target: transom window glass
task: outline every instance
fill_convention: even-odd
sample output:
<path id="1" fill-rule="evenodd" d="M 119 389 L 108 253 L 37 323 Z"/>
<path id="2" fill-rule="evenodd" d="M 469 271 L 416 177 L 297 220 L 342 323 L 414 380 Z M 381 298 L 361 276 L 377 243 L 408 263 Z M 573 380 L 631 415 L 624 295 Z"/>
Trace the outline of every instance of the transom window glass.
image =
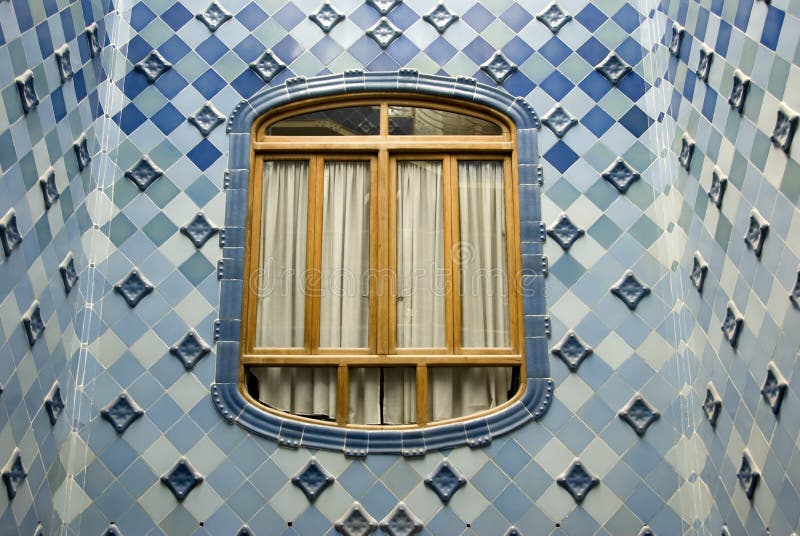
<path id="1" fill-rule="evenodd" d="M 242 384 L 246 395 L 266 409 L 343 426 L 418 426 L 469 416 L 494 409 L 518 395 L 523 364 L 516 178 L 513 171 L 514 146 L 507 119 L 483 109 L 456 108 L 446 102 L 420 105 L 411 97 L 398 103 L 377 98 L 280 110 L 257 124 L 250 200 L 242 342 Z"/>

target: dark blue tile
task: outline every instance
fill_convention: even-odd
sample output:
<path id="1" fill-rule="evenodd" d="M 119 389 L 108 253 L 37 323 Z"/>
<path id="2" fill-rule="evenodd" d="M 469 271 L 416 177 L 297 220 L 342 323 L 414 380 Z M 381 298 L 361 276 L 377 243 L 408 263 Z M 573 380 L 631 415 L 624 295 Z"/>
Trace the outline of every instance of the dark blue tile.
<path id="1" fill-rule="evenodd" d="M 718 94 L 713 90 L 711 86 L 706 86 L 706 90 L 702 110 L 703 115 L 710 121 L 713 121 L 713 118 L 717 100 Z"/>
<path id="2" fill-rule="evenodd" d="M 598 72 L 593 70 L 589 74 L 585 79 L 578 84 L 580 88 L 596 102 L 597 102 L 611 90 L 613 86 L 605 77 Z"/>
<path id="3" fill-rule="evenodd" d="M 118 82 L 118 84 L 127 98 L 133 99 L 137 96 L 149 86 L 149 81 L 137 71 L 134 70 L 125 75 L 123 79 Z"/>
<path id="4" fill-rule="evenodd" d="M 761 38 L 761 43 L 774 51 L 776 49 L 785 15 L 783 11 L 770 5 L 768 11 Z"/>
<path id="5" fill-rule="evenodd" d="M 683 91 L 684 97 L 689 101 L 693 100 L 694 91 L 696 86 L 697 78 L 696 73 L 691 70 L 687 70 Z"/>
<path id="6" fill-rule="evenodd" d="M 596 136 L 600 137 L 614 124 L 615 120 L 598 106 L 594 106 L 581 120 L 581 123 Z"/>
<path id="7" fill-rule="evenodd" d="M 607 19 L 606 15 L 591 3 L 590 3 L 576 15 L 575 19 L 590 31 L 593 32 L 603 24 Z"/>
<path id="8" fill-rule="evenodd" d="M 734 25 L 742 31 L 746 31 L 749 21 L 753 6 L 753 0 L 740 0 L 737 7 L 737 11 L 735 16 Z"/>
<path id="9" fill-rule="evenodd" d="M 170 103 L 168 103 L 151 118 L 152 122 L 165 134 L 170 134 L 179 125 L 185 121 L 184 116 Z"/>
<path id="10" fill-rule="evenodd" d="M 133 104 L 129 104 L 119 112 L 112 117 L 112 119 L 128 136 L 141 125 L 146 120 L 146 116 Z"/>
<path id="11" fill-rule="evenodd" d="M 251 31 L 252 31 L 263 23 L 268 17 L 255 3 L 250 3 L 249 5 L 236 14 L 236 19 L 246 28 Z"/>
<path id="12" fill-rule="evenodd" d="M 349 16 L 349 19 L 357 25 L 363 30 L 365 30 L 374 25 L 381 17 L 379 13 L 371 6 L 365 2 Z"/>
<path id="13" fill-rule="evenodd" d="M 195 80 L 192 85 L 207 99 L 210 99 L 225 87 L 226 83 L 213 69 L 209 69 L 202 75 Z M 250 72 L 250 74 L 259 80 L 258 76 L 249 69 L 245 73 Z M 249 93 L 248 96 L 252 94 L 253 93 Z M 263 84 L 262 82 L 259 86 Z"/>
<path id="14" fill-rule="evenodd" d="M 629 33 L 633 33 L 639 26 L 644 18 L 637 10 L 628 3 L 625 3 L 622 8 L 621 8 L 611 17 L 618 25 Z"/>
<path id="15" fill-rule="evenodd" d="M 175 3 L 160 16 L 174 31 L 178 30 L 195 16 L 179 2 Z"/>
<path id="16" fill-rule="evenodd" d="M 634 38 L 629 37 L 620 44 L 616 50 L 616 53 L 631 66 L 636 66 L 643 58 L 647 52 Z"/>
<path id="17" fill-rule="evenodd" d="M 533 18 L 531 14 L 525 9 L 521 7 L 518 3 L 513 3 L 499 18 L 510 28 L 516 32 L 518 32 L 528 24 Z"/>
<path id="18" fill-rule="evenodd" d="M 317 58 L 324 64 L 329 64 L 334 59 L 340 55 L 343 49 L 337 42 L 328 35 L 327 35 L 318 42 L 310 49 L 313 55 Z"/>
<path id="19" fill-rule="evenodd" d="M 293 38 L 287 35 L 272 47 L 273 53 L 277 55 L 282 61 L 288 65 L 303 53 L 304 47 Z"/>
<path id="20" fill-rule="evenodd" d="M 439 37 L 431 43 L 425 51 L 438 65 L 443 65 L 449 61 L 458 51 L 443 37 Z"/>
<path id="21" fill-rule="evenodd" d="M 364 35 L 355 42 L 347 51 L 363 64 L 367 64 L 373 60 L 382 50 L 375 41 L 368 36 Z"/>
<path id="22" fill-rule="evenodd" d="M 635 102 L 639 100 L 646 92 L 649 86 L 637 73 L 631 72 L 619 81 L 616 87 L 626 95 L 630 99 Z"/>
<path id="23" fill-rule="evenodd" d="M 57 122 L 61 121 L 67 114 L 65 102 L 62 88 L 58 86 L 51 95 L 51 100 L 53 108 L 56 121 Z"/>
<path id="24" fill-rule="evenodd" d="M 720 21 L 716 43 L 714 48 L 716 53 L 723 57 L 727 55 L 728 48 L 729 46 L 732 28 L 730 24 L 724 21 Z"/>
<path id="25" fill-rule="evenodd" d="M 401 3 L 391 10 L 387 17 L 394 25 L 404 31 L 408 29 L 413 24 L 419 20 L 421 17 L 406 5 Z"/>
<path id="26" fill-rule="evenodd" d="M 539 53 L 546 58 L 549 62 L 555 66 L 560 65 L 573 51 L 568 47 L 556 36 L 554 36 L 539 49 Z"/>
<path id="27" fill-rule="evenodd" d="M 395 40 L 387 50 L 388 52 L 401 66 L 407 64 L 412 58 L 416 56 L 419 50 L 413 42 L 404 36 L 401 36 Z"/>
<path id="28" fill-rule="evenodd" d="M 634 136 L 639 137 L 653 124 L 653 120 L 637 106 L 633 106 L 630 110 L 623 115 L 618 121 Z"/>
<path id="29" fill-rule="evenodd" d="M 609 50 L 601 43 L 596 38 L 592 37 L 577 49 L 577 53 L 592 66 L 600 64 L 608 54 Z"/>
<path id="30" fill-rule="evenodd" d="M 393 71 L 399 69 L 400 65 L 386 52 L 382 52 L 370 63 L 366 67 L 367 70 L 372 71 Z"/>
<path id="31" fill-rule="evenodd" d="M 45 22 L 37 26 L 36 29 L 37 38 L 40 50 L 43 58 L 48 58 L 52 55 L 54 51 L 52 39 L 48 23 Z"/>
<path id="32" fill-rule="evenodd" d="M 724 5 L 724 0 L 712 0 L 711 5 L 711 11 L 715 14 L 719 16 L 721 16 Z"/>
<path id="33" fill-rule="evenodd" d="M 222 154 L 213 144 L 206 139 L 203 139 L 200 143 L 187 153 L 187 155 L 192 162 L 200 169 L 205 170 L 213 164 Z"/>
<path id="34" fill-rule="evenodd" d="M 230 49 L 218 38 L 213 34 L 197 47 L 196 46 L 196 51 L 209 65 L 213 65 L 218 60 Z"/>
<path id="35" fill-rule="evenodd" d="M 566 144 L 560 140 L 544 154 L 545 159 L 552 165 L 562 173 L 568 169 L 578 158 L 578 155 Z"/>
<path id="36" fill-rule="evenodd" d="M 82 101 L 87 96 L 87 92 L 85 80 L 85 75 L 83 70 L 78 70 L 73 76 L 73 85 L 75 90 L 76 98 L 78 102 Z"/>
<path id="37" fill-rule="evenodd" d="M 469 24 L 474 29 L 479 32 L 483 31 L 495 18 L 493 14 L 480 4 L 476 4 L 462 16 L 463 20 Z"/>
<path id="38" fill-rule="evenodd" d="M 71 10 L 63 9 L 59 16 L 61 20 L 60 26 L 62 29 L 66 43 L 75 38 L 75 32 L 74 21 L 71 15 Z"/>
<path id="39" fill-rule="evenodd" d="M 530 58 L 534 51 L 526 42 L 518 37 L 516 37 L 503 47 L 502 52 L 509 60 L 518 65 L 522 64 Z"/>
<path id="40" fill-rule="evenodd" d="M 264 45 L 259 40 L 252 36 L 248 36 L 237 44 L 233 49 L 236 54 L 245 62 L 249 64 L 256 61 L 263 53 L 266 49 Z"/>
<path id="41" fill-rule="evenodd" d="M 59 9 L 57 0 L 43 0 L 43 2 L 45 13 L 48 17 L 53 15 L 57 13 Z"/>
<path id="42" fill-rule="evenodd" d="M 177 35 L 174 35 L 158 48 L 159 52 L 163 55 L 166 60 L 173 64 L 177 63 L 181 59 L 191 50 Z"/>
<path id="43" fill-rule="evenodd" d="M 519 71 L 516 71 L 504 81 L 503 86 L 505 90 L 515 96 L 526 96 L 536 87 L 535 83 L 529 79 L 526 75 Z"/>
<path id="44" fill-rule="evenodd" d="M 478 64 L 484 63 L 495 51 L 495 49 L 481 37 L 477 37 L 463 49 L 463 52 L 474 62 Z"/>
<path id="45" fill-rule="evenodd" d="M 163 95 L 170 99 L 174 97 L 188 85 L 188 82 L 174 69 L 170 69 L 163 74 L 154 84 Z"/>
<path id="46" fill-rule="evenodd" d="M 33 27 L 33 21 L 29 6 L 29 0 L 12 0 L 13 6 L 20 32 L 24 32 Z"/>
<path id="47" fill-rule="evenodd" d="M 545 80 L 541 82 L 540 87 L 546 91 L 551 97 L 557 101 L 562 100 L 574 87 L 571 81 L 559 72 L 554 70 Z"/>
<path id="48" fill-rule="evenodd" d="M 698 10 L 697 19 L 695 24 L 695 28 L 694 35 L 699 41 L 704 41 L 708 23 L 709 15 L 709 11 L 701 6 Z"/>
<path id="49" fill-rule="evenodd" d="M 140 31 L 156 18 L 156 15 L 142 2 L 135 5 L 131 10 L 130 21 L 129 23 L 135 30 Z"/>

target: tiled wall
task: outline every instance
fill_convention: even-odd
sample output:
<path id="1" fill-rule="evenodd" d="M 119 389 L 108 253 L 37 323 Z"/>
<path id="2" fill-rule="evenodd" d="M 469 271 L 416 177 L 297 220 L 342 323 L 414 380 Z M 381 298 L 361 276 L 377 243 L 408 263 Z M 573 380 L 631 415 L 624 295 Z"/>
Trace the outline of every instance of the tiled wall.
<path id="1" fill-rule="evenodd" d="M 710 534 L 719 534 L 724 523 L 731 534 L 761 534 L 768 527 L 772 534 L 789 534 L 798 529 L 800 476 L 800 453 L 797 434 L 800 402 L 791 385 L 798 368 L 800 314 L 797 299 L 800 217 L 800 145 L 797 140 L 784 150 L 780 137 L 772 143 L 781 103 L 795 111 L 800 110 L 800 70 L 797 66 L 800 34 L 800 8 L 788 2 L 672 2 L 664 2 L 663 12 L 684 28 L 683 38 L 669 62 L 669 81 L 674 84 L 668 121 L 674 128 L 670 141 L 680 194 L 676 234 L 686 245 L 681 261 L 684 288 L 684 341 L 697 375 L 689 393 L 697 455 L 694 467 L 701 482 L 699 495 L 704 506 L 699 520 Z M 771 361 L 788 384 L 779 412 L 773 412 L 775 397 L 762 395 Z M 750 500 L 737 479 L 745 448 L 761 477 Z M 769 226 L 759 257 L 746 240 L 754 209 Z M 721 328 L 731 302 L 744 318 L 735 348 Z M 730 104 L 736 69 L 751 80 L 741 113 Z M 722 405 L 714 428 L 700 406 L 706 400 L 708 382 L 712 382 Z M 701 293 L 697 291 L 689 277 L 697 251 L 708 267 Z M 688 171 L 679 167 L 678 159 L 684 133 L 696 142 Z M 707 82 L 697 75 L 703 43 L 714 53 Z M 728 178 L 719 208 L 707 194 L 718 190 L 712 183 L 716 165 L 718 177 Z M 758 240 L 760 225 L 754 225 L 752 237 Z M 672 30 L 667 28 L 667 43 L 672 39 Z"/>

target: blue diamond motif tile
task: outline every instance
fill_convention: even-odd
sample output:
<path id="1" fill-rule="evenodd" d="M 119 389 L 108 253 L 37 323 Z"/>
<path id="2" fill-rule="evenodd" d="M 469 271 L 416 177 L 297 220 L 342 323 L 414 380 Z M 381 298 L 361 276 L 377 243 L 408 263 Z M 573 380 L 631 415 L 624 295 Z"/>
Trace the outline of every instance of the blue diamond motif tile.
<path id="1" fill-rule="evenodd" d="M 599 480 L 588 472 L 580 461 L 576 459 L 564 473 L 558 477 L 557 482 L 560 486 L 567 490 L 577 503 L 581 503 L 591 489 L 599 484 Z"/>
<path id="2" fill-rule="evenodd" d="M 270 50 L 266 50 L 255 63 L 250 64 L 250 68 L 256 72 L 261 77 L 264 82 L 268 83 L 282 70 L 286 67 Z"/>
<path id="3" fill-rule="evenodd" d="M 187 236 L 197 248 L 201 247 L 213 236 L 219 231 L 206 217 L 203 212 L 200 212 L 187 224 L 180 229 L 181 233 Z"/>
<path id="4" fill-rule="evenodd" d="M 334 479 L 331 475 L 327 473 L 323 467 L 318 463 L 316 459 L 312 458 L 305 467 L 300 472 L 291 479 L 292 483 L 300 489 L 305 495 L 309 501 L 313 503 L 328 486 L 333 483 Z"/>
<path id="5" fill-rule="evenodd" d="M 327 33 L 346 17 L 328 2 L 326 2 L 320 6 L 316 12 L 309 15 L 309 19 L 319 26 L 323 32 Z"/>
<path id="6" fill-rule="evenodd" d="M 367 3 L 371 5 L 382 15 L 386 15 L 393 9 L 401 3 L 402 3 L 402 0 L 367 0 Z"/>
<path id="7" fill-rule="evenodd" d="M 163 171 L 150 160 L 147 156 L 143 156 L 131 169 L 125 172 L 125 177 L 132 181 L 140 191 L 144 192 L 152 183 L 163 175 Z"/>
<path id="8" fill-rule="evenodd" d="M 562 360 L 571 372 L 576 372 L 585 358 L 590 356 L 593 352 L 592 348 L 588 347 L 574 332 L 570 331 L 564 337 L 551 351 L 554 355 Z"/>
<path id="9" fill-rule="evenodd" d="M 100 54 L 101 48 L 100 42 L 98 36 L 98 28 L 96 23 L 91 23 L 85 30 L 85 34 L 87 39 L 90 55 L 92 58 L 96 57 Z"/>
<path id="10" fill-rule="evenodd" d="M 153 50 L 149 55 L 135 65 L 135 69 L 141 72 L 147 79 L 150 83 L 154 83 L 160 76 L 172 67 L 172 64 L 167 61 L 157 50 Z"/>
<path id="11" fill-rule="evenodd" d="M 643 436 L 651 424 L 660 418 L 660 413 L 653 408 L 644 398 L 641 394 L 636 393 L 630 400 L 626 406 L 618 413 L 618 416 L 632 427 L 639 437 Z"/>
<path id="12" fill-rule="evenodd" d="M 606 57 L 595 69 L 602 74 L 610 82 L 615 85 L 626 75 L 632 70 L 631 66 L 618 56 L 615 52 L 611 51 Z"/>
<path id="13" fill-rule="evenodd" d="M 44 403 L 51 425 L 55 425 L 58 418 L 65 408 L 65 404 L 62 398 L 60 386 L 56 383 L 54 383 L 45 399 Z"/>
<path id="14" fill-rule="evenodd" d="M 73 145 L 74 154 L 75 153 L 79 171 L 83 171 L 87 167 L 91 161 L 91 156 L 89 152 L 88 145 L 87 137 L 83 136 Z"/>
<path id="15" fill-rule="evenodd" d="M 170 353 L 180 359 L 187 371 L 192 370 L 195 365 L 212 350 L 198 335 L 195 331 L 191 330 L 174 346 L 170 348 Z"/>
<path id="16" fill-rule="evenodd" d="M 707 84 L 714 55 L 714 50 L 704 43 L 700 46 L 698 66 L 696 72 L 698 79 Z"/>
<path id="17" fill-rule="evenodd" d="M 39 180 L 39 185 L 42 192 L 45 209 L 49 210 L 52 206 L 59 198 L 60 195 L 58 191 L 55 179 L 55 172 L 50 168 Z"/>
<path id="18" fill-rule="evenodd" d="M 366 35 L 372 38 L 381 48 L 385 49 L 396 39 L 402 34 L 402 31 L 395 26 L 386 17 L 382 17 L 376 24 L 366 31 Z"/>
<path id="19" fill-rule="evenodd" d="M 717 208 L 720 209 L 723 201 L 724 196 L 727 186 L 728 178 L 724 175 L 719 167 L 715 166 L 712 173 L 712 180 L 710 188 L 709 187 L 708 197 Z"/>
<path id="20" fill-rule="evenodd" d="M 610 182 L 620 193 L 625 193 L 635 181 L 640 180 L 640 174 L 636 172 L 619 156 L 612 165 L 602 174 L 603 178 Z"/>
<path id="21" fill-rule="evenodd" d="M 695 251 L 693 258 L 693 266 L 690 273 L 690 279 L 694 287 L 696 288 L 698 292 L 702 293 L 703 288 L 708 269 L 708 265 L 702 256 L 699 251 Z"/>
<path id="22" fill-rule="evenodd" d="M 29 69 L 15 80 L 19 95 L 23 112 L 26 114 L 37 107 L 39 103 L 34 84 L 33 72 Z"/>
<path id="23" fill-rule="evenodd" d="M 744 239 L 747 247 L 753 251 L 756 256 L 760 258 L 769 229 L 769 224 L 760 214 L 757 209 L 752 209 L 748 230 Z"/>
<path id="24" fill-rule="evenodd" d="M 501 52 L 497 51 L 487 62 L 481 65 L 481 69 L 485 71 L 497 84 L 502 84 L 511 74 L 517 70 L 517 66 L 508 60 Z"/>
<path id="25" fill-rule="evenodd" d="M 206 10 L 196 15 L 196 18 L 205 24 L 209 31 L 214 32 L 223 24 L 227 21 L 232 18 L 232 15 L 217 2 L 213 1 Z"/>
<path id="26" fill-rule="evenodd" d="M 766 402 L 769 404 L 773 414 L 778 415 L 788 386 L 788 383 L 773 361 L 768 364 L 767 374 L 765 381 L 761 389 L 761 393 Z"/>
<path id="27" fill-rule="evenodd" d="M 797 113 L 790 109 L 782 102 L 779 106 L 775 127 L 770 139 L 775 146 L 781 148 L 785 153 L 789 154 L 792 143 L 800 118 Z"/>
<path id="28" fill-rule="evenodd" d="M 122 434 L 135 421 L 145 413 L 142 410 L 133 399 L 123 393 L 101 411 L 101 416 L 111 424 L 118 434 Z"/>
<path id="29" fill-rule="evenodd" d="M 188 122 L 197 128 L 203 137 L 207 137 L 216 127 L 225 122 L 224 116 L 216 109 L 212 103 L 208 102 L 193 115 L 188 118 Z"/>
<path id="30" fill-rule="evenodd" d="M 440 2 L 432 10 L 423 16 L 423 19 L 434 27 L 440 34 L 445 32 L 447 28 L 458 20 L 459 16 L 455 14 L 446 6 L 444 2 Z"/>
<path id="31" fill-rule="evenodd" d="M 633 273 L 629 269 L 618 282 L 611 288 L 611 292 L 621 300 L 631 310 L 635 310 L 638 305 L 646 296 L 650 294 L 651 290 L 640 282 Z"/>
<path id="32" fill-rule="evenodd" d="M 722 324 L 721 328 L 727 340 L 728 340 L 732 347 L 736 348 L 744 320 L 738 309 L 732 301 L 729 301 L 726 312 L 726 316 Z"/>
<path id="33" fill-rule="evenodd" d="M 15 448 L 10 458 L 4 467 L 2 473 L 2 478 L 6 487 L 8 497 L 9 501 L 15 498 L 18 488 L 28 475 L 24 467 L 22 461 L 21 452 L 19 448 Z"/>
<path id="34" fill-rule="evenodd" d="M 334 526 L 337 531 L 345 536 L 367 536 L 376 530 L 378 526 L 376 521 L 362 508 L 360 504 L 356 502 L 345 515 L 345 516 L 336 522 Z"/>
<path id="35" fill-rule="evenodd" d="M 680 165 L 686 170 L 689 171 L 694 150 L 695 144 L 691 137 L 684 133 L 682 138 L 681 145 L 681 149 L 678 157 Z"/>
<path id="36" fill-rule="evenodd" d="M 537 15 L 537 19 L 548 27 L 552 33 L 556 34 L 562 27 L 572 19 L 572 16 L 561 9 L 555 1 L 547 6 L 544 10 Z"/>
<path id="37" fill-rule="evenodd" d="M 168 487 L 178 501 L 183 501 L 194 488 L 203 481 L 203 478 L 185 458 L 181 458 L 173 468 L 165 475 L 161 477 L 162 483 Z"/>
<path id="38" fill-rule="evenodd" d="M 559 138 L 563 137 L 571 128 L 577 124 L 577 119 L 572 116 L 558 104 L 542 118 L 542 123 L 550 129 Z"/>
<path id="39" fill-rule="evenodd" d="M 400 503 L 395 508 L 380 524 L 380 528 L 389 536 L 411 536 L 421 531 L 423 527 L 420 521 L 413 516 L 404 504 Z"/>
<path id="40" fill-rule="evenodd" d="M 55 57 L 61 83 L 64 83 L 73 77 L 73 71 L 71 63 L 69 46 L 65 43 L 62 47 L 55 51 Z"/>
<path id="41" fill-rule="evenodd" d="M 750 84 L 750 78 L 745 75 L 741 70 L 737 69 L 734 72 L 734 79 L 731 94 L 728 100 L 729 105 L 739 112 L 741 114 L 743 111 Z"/>
<path id="42" fill-rule="evenodd" d="M 141 300 L 152 292 L 154 288 L 147 279 L 140 275 L 138 271 L 134 269 L 122 280 L 114 286 L 115 291 L 119 293 L 124 298 L 128 305 L 132 308 L 136 307 Z"/>
<path id="43" fill-rule="evenodd" d="M 711 381 L 707 385 L 706 396 L 702 406 L 704 412 L 712 427 L 715 427 L 722 407 L 722 400 L 715 387 Z"/>
<path id="44" fill-rule="evenodd" d="M 41 313 L 39 302 L 35 300 L 28 310 L 23 316 L 22 320 L 30 347 L 33 347 L 45 330 L 45 325 Z"/>
<path id="45" fill-rule="evenodd" d="M 466 484 L 466 479 L 459 475 L 448 461 L 444 460 L 437 468 L 432 475 L 424 480 L 425 485 L 435 492 L 436 494 L 444 504 L 448 504 L 450 500 L 459 488 Z"/>
<path id="46" fill-rule="evenodd" d="M 752 499 L 757 485 L 760 478 L 760 473 L 757 467 L 756 467 L 748 450 L 744 449 L 742 456 L 742 460 L 737 475 L 739 481 L 748 499 Z"/>
<path id="47" fill-rule="evenodd" d="M 791 301 L 795 307 L 800 308 L 800 268 L 798 271 L 794 286 L 789 296 Z"/>
<path id="48" fill-rule="evenodd" d="M 0 238 L 5 256 L 8 257 L 17 245 L 23 240 L 17 225 L 17 221 L 15 209 L 10 209 L 0 220 Z"/>
<path id="49" fill-rule="evenodd" d="M 69 293 L 79 278 L 71 251 L 59 265 L 59 270 L 66 294 L 70 294 Z"/>
<path id="50" fill-rule="evenodd" d="M 556 223 L 547 230 L 547 234 L 559 244 L 563 250 L 567 251 L 575 241 L 585 234 L 584 230 L 579 228 L 572 223 L 566 213 L 562 213 Z"/>
<path id="51" fill-rule="evenodd" d="M 673 23 L 672 29 L 672 33 L 668 48 L 672 55 L 677 57 L 679 55 L 681 44 L 685 32 L 684 27 L 677 23 Z"/>

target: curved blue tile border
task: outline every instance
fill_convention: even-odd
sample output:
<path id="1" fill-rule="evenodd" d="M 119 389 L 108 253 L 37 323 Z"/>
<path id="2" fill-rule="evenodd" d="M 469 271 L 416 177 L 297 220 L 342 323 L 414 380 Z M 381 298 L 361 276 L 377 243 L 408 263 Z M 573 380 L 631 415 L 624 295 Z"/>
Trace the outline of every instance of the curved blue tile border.
<path id="1" fill-rule="evenodd" d="M 544 330 L 526 329 L 526 388 L 521 398 L 496 413 L 466 421 L 410 430 L 358 430 L 320 424 L 313 424 L 280 417 L 250 404 L 239 391 L 238 380 L 240 317 L 241 313 L 244 247 L 252 123 L 261 115 L 274 107 L 312 97 L 371 92 L 409 92 L 454 98 L 488 106 L 508 116 L 516 126 L 522 254 L 543 257 L 543 238 L 538 231 L 542 226 L 539 198 L 540 194 L 537 141 L 537 131 L 542 123 L 528 101 L 510 95 L 501 89 L 481 84 L 471 78 L 452 78 L 423 74 L 411 69 L 402 69 L 397 72 L 367 72 L 356 70 L 309 79 L 293 78 L 242 101 L 235 107 L 226 124 L 230 140 L 229 169 L 226 176 L 226 206 L 225 225 L 222 233 L 223 258 L 220 264 L 220 317 L 217 323 L 217 356 L 216 381 L 211 387 L 211 396 L 221 415 L 228 421 L 289 448 L 320 448 L 340 451 L 349 456 L 363 457 L 371 453 L 423 456 L 427 451 L 463 446 L 482 447 L 530 421 L 540 419 L 548 409 L 553 395 L 553 382 L 549 377 L 549 367 Z M 543 271 L 527 269 L 523 266 L 523 299 L 526 326 L 546 325 Z"/>

